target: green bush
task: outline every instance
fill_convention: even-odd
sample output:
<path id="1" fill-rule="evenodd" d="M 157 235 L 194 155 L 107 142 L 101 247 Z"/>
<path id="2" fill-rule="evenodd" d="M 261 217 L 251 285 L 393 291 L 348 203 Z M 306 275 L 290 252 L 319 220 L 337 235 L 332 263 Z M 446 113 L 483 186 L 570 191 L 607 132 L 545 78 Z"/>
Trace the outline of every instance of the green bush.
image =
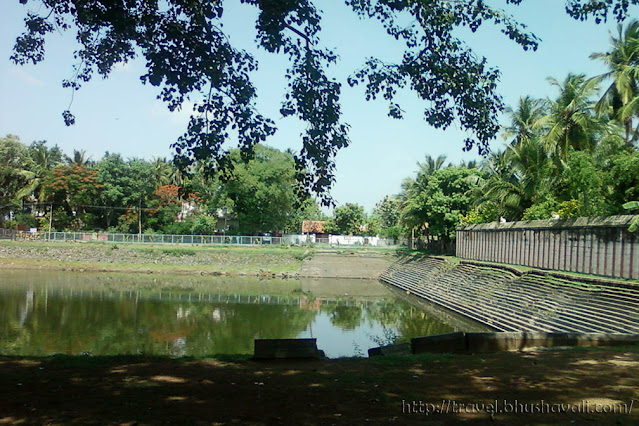
<path id="1" fill-rule="evenodd" d="M 405 235 L 407 231 L 406 230 L 403 226 L 399 225 L 395 225 L 381 230 L 380 235 L 385 238 L 396 239 L 398 239 Z"/>
<path id="2" fill-rule="evenodd" d="M 523 215 L 522 220 L 543 220 L 552 218 L 553 213 L 557 213 L 558 209 L 558 203 L 553 200 L 548 200 L 543 202 L 537 203 L 526 209 Z"/>
<path id="3" fill-rule="evenodd" d="M 499 219 L 499 215 L 497 211 L 497 206 L 491 201 L 487 201 L 475 207 L 465 215 L 461 217 L 461 221 L 460 225 L 463 226 L 470 224 L 486 223 L 496 221 Z"/>
<path id="4" fill-rule="evenodd" d="M 191 223 L 184 221 L 186 222 L 175 222 L 165 226 L 162 230 L 164 234 L 190 234 L 191 230 Z"/>
<path id="5" fill-rule="evenodd" d="M 583 204 L 580 200 L 576 200 L 572 200 L 564 201 L 559 206 L 558 213 L 561 219 L 575 218 L 581 216 L 582 216 Z"/>
<path id="6" fill-rule="evenodd" d="M 213 217 L 205 215 L 197 215 L 192 221 L 192 229 L 191 227 L 192 234 L 199 235 L 207 235 L 214 234 L 217 229 L 217 219 Z"/>
<path id="7" fill-rule="evenodd" d="M 18 226 L 25 226 L 29 228 L 36 227 L 38 227 L 38 223 L 37 218 L 32 215 L 32 214 L 24 212 L 20 212 L 22 213 L 16 213 L 14 217 L 16 222 Z"/>
<path id="8" fill-rule="evenodd" d="M 623 208 L 630 211 L 639 209 L 639 201 L 631 201 L 624 204 L 623 203 Z M 635 217 L 630 225 L 628 230 L 631 232 L 636 232 L 639 228 L 639 216 Z"/>
<path id="9" fill-rule="evenodd" d="M 1 222 L 1 227 L 5 229 L 15 229 L 17 226 L 17 222 L 14 220 L 3 220 L 5 221 Z"/>

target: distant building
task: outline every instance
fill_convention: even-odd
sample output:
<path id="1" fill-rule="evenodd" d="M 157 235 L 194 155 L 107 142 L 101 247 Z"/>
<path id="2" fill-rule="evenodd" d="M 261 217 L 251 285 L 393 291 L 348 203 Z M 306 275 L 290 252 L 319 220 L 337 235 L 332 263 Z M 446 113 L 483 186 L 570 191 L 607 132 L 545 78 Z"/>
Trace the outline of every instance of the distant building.
<path id="1" fill-rule="evenodd" d="M 319 237 L 323 237 L 325 233 L 324 228 L 324 221 L 303 221 L 302 226 L 302 234 L 309 235 L 313 234 Z"/>
<path id="2" fill-rule="evenodd" d="M 193 214 L 199 209 L 199 205 L 192 201 L 182 201 L 181 204 L 181 210 L 178 214 L 177 220 L 180 222 L 185 221 L 187 217 Z"/>
<path id="3" fill-rule="evenodd" d="M 229 210 L 223 208 L 219 208 L 216 210 L 217 222 L 217 230 L 224 233 L 228 232 L 239 227 L 239 221 L 237 217 L 229 212 Z"/>

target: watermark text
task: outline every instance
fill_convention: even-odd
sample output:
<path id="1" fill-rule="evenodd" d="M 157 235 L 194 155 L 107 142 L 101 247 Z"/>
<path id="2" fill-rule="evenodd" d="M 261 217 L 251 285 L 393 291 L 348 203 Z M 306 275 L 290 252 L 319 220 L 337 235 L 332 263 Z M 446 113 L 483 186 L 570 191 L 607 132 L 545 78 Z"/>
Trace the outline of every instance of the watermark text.
<path id="1" fill-rule="evenodd" d="M 564 414 L 568 413 L 581 414 L 632 414 L 634 399 L 627 403 L 607 403 L 593 402 L 586 400 L 574 404 L 566 403 L 554 403 L 543 400 L 535 402 L 521 402 L 517 400 L 494 400 L 488 403 L 474 403 L 460 402 L 453 400 L 445 400 L 435 403 L 429 403 L 419 400 L 402 400 L 402 414 L 419 414 L 427 416 L 431 414 L 488 414 L 492 416 L 496 414 L 522 413 L 527 414 Z"/>

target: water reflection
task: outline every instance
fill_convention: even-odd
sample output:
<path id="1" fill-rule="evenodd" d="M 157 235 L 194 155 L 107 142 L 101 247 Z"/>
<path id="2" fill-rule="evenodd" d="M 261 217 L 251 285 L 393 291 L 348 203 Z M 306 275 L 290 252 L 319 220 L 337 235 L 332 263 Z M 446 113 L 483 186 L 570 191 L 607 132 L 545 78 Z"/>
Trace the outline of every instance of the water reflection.
<path id="1" fill-rule="evenodd" d="M 377 283 L 353 280 L 303 281 L 261 280 L 248 278 L 159 278 L 23 271 L 1 271 L 0 279 L 0 353 L 14 355 L 46 355 L 56 353 L 73 354 L 90 353 L 96 355 L 123 354 L 185 355 L 198 356 L 216 353 L 252 353 L 255 338 L 277 338 L 316 337 L 319 345 L 330 357 L 354 355 L 380 343 L 386 343 L 390 340 L 453 331 L 451 327 L 394 298 L 385 287 Z"/>

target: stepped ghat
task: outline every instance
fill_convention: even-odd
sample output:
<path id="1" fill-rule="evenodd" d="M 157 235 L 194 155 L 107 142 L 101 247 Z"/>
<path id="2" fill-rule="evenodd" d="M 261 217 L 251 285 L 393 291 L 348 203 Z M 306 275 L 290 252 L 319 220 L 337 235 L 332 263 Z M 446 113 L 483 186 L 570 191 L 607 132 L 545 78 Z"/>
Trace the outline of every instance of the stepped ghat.
<path id="1" fill-rule="evenodd" d="M 604 333 L 639 333 L 639 285 L 631 283 L 598 278 L 573 277 L 558 273 L 534 270 L 523 272 L 507 266 L 492 265 L 474 261 L 461 261 L 439 257 L 406 257 L 391 266 L 380 276 L 380 280 L 410 294 L 466 317 L 497 331 L 506 331 Z"/>

